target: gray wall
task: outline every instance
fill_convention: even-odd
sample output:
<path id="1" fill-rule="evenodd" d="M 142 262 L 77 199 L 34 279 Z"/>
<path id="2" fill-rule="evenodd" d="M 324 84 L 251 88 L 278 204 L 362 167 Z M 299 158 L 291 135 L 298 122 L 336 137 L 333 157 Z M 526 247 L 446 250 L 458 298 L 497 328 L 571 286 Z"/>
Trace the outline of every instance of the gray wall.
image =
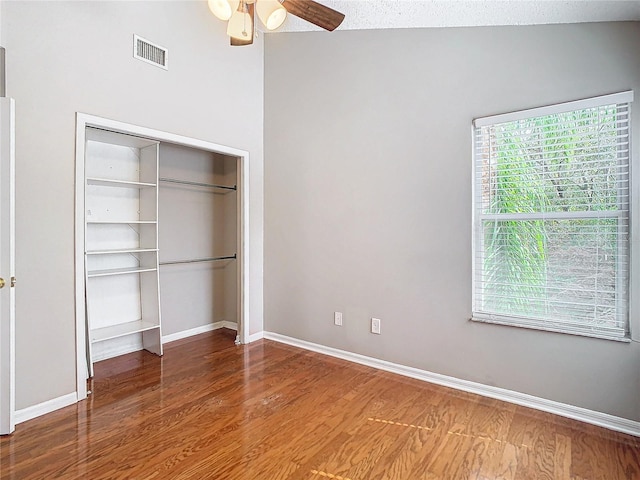
<path id="1" fill-rule="evenodd" d="M 640 421 L 640 345 L 469 322 L 471 307 L 471 126 L 472 118 L 631 89 L 640 90 L 640 23 L 611 23 L 551 26 L 372 31 L 267 35 L 265 60 L 265 330 L 451 376 L 521 392 Z M 382 319 L 382 336 L 368 334 L 371 315 Z M 333 327 L 333 311 L 344 311 L 344 327 Z"/>
<path id="2" fill-rule="evenodd" d="M 263 46 L 260 37 L 253 48 L 230 48 L 223 23 L 212 16 L 203 2 L 2 2 L 2 34 L 7 50 L 8 94 L 16 99 L 16 275 L 16 408 L 22 409 L 75 391 L 74 245 L 75 139 L 75 115 L 78 111 L 248 150 L 251 156 L 251 199 L 250 203 L 252 283 L 262 285 L 262 250 Z M 169 72 L 131 58 L 134 32 L 169 49 Z M 262 296 L 259 287 L 251 290 L 251 332 L 262 330 Z"/>

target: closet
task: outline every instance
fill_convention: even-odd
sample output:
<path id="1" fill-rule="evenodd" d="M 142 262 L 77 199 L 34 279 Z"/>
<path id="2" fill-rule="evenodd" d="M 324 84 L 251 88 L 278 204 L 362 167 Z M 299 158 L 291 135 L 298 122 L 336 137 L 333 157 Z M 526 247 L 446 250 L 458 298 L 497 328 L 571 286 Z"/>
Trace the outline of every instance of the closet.
<path id="1" fill-rule="evenodd" d="M 220 327 L 238 329 L 238 157 L 132 135 L 87 127 L 85 134 L 84 177 L 84 279 L 88 375 L 93 376 L 93 362 L 142 349 L 162 356 L 162 343 Z"/>
<path id="2" fill-rule="evenodd" d="M 163 319 L 163 330 L 167 336 L 186 331 L 196 331 L 205 325 L 226 326 L 237 330 L 237 203 L 236 158 L 190 148 L 166 144 L 160 144 L 159 207 L 160 287 Z"/>

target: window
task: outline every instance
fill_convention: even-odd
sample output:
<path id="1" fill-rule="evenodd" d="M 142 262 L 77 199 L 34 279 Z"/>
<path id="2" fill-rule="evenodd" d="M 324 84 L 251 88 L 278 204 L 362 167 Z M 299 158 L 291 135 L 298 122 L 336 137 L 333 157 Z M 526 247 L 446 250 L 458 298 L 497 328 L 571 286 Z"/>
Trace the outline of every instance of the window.
<path id="1" fill-rule="evenodd" d="M 630 156 L 629 147 L 629 104 L 633 99 L 633 91 L 474 120 L 474 283 L 473 320 L 615 339 L 625 339 L 629 332 L 629 205 Z"/>

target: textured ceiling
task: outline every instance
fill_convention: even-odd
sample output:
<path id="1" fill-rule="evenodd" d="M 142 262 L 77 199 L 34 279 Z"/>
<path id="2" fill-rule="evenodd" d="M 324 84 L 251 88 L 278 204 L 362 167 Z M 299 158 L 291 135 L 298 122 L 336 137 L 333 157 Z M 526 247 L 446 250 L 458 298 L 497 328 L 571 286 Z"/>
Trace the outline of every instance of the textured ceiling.
<path id="1" fill-rule="evenodd" d="M 343 30 L 474 26 L 507 25 L 521 25 L 633 20 L 640 21 L 640 1 L 575 0 L 571 1 L 541 0 L 537 1 L 523 0 L 365 0 L 318 0 L 323 4 L 342 12 L 347 16 L 339 29 Z M 289 14 L 284 26 L 277 30 L 283 32 L 320 30 L 320 29 Z"/>

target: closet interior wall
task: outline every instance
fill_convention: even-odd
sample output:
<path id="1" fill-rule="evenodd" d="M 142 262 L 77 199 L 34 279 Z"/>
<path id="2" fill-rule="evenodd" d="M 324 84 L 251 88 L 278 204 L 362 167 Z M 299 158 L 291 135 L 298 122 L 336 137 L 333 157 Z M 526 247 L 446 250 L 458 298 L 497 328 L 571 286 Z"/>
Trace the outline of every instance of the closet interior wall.
<path id="1" fill-rule="evenodd" d="M 237 297 L 237 260 L 199 261 L 203 259 L 236 255 L 238 234 L 237 217 L 237 190 L 176 183 L 168 180 L 233 187 L 237 185 L 237 158 L 177 145 L 161 143 L 159 151 L 159 180 L 158 221 L 160 261 L 160 303 L 162 311 L 163 335 L 168 336 L 195 329 L 206 329 L 212 325 L 237 328 L 238 308 Z"/>

